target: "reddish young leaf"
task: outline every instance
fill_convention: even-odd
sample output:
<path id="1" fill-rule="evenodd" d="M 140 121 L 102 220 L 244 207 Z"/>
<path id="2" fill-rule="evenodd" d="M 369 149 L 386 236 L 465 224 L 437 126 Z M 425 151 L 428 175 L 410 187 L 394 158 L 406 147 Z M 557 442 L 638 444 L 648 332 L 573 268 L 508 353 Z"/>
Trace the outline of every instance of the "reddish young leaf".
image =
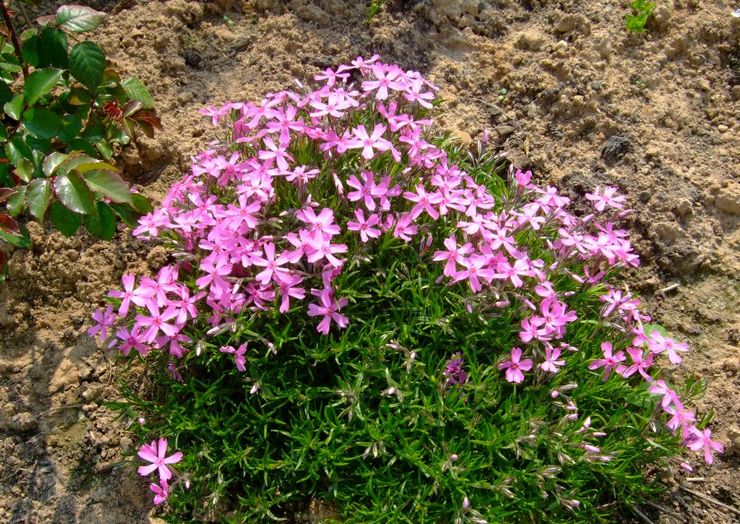
<path id="1" fill-rule="evenodd" d="M 0 229 L 8 233 L 15 234 L 20 234 L 20 228 L 18 222 L 13 218 L 9 215 L 4 213 L 0 213 Z"/>

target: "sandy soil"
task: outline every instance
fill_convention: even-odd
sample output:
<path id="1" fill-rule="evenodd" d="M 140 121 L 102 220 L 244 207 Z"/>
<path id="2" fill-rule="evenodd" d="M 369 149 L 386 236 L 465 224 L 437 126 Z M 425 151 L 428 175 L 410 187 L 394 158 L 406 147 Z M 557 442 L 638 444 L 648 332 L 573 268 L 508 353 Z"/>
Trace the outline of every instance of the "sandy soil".
<path id="1" fill-rule="evenodd" d="M 156 199 L 187 165 L 189 157 L 210 140 L 210 130 L 196 110 L 204 105 L 235 99 L 252 99 L 310 78 L 321 69 L 377 52 L 385 59 L 422 72 L 440 85 L 444 101 L 436 122 L 467 143 L 489 128 L 497 148 L 508 153 L 518 166 L 533 168 L 540 180 L 549 180 L 577 196 L 600 184 L 616 185 L 627 194 L 635 212 L 631 222 L 645 266 L 630 276 L 631 285 L 647 299 L 650 312 L 675 335 L 691 340 L 694 350 L 686 367 L 710 381 L 700 409 L 716 411 L 713 428 L 728 450 L 711 469 L 700 465 L 689 478 L 676 478 L 676 490 L 657 504 L 669 511 L 646 507 L 643 512 L 657 522 L 732 523 L 732 512 L 677 486 L 681 484 L 730 506 L 740 507 L 740 283 L 740 180 L 739 173 L 740 20 L 731 16 L 737 1 L 661 0 L 647 34 L 631 35 L 624 29 L 625 0 L 464 0 L 390 1 L 368 24 L 364 2 L 329 0 L 188 2 L 184 0 L 87 2 L 112 14 L 95 38 L 122 69 L 143 79 L 153 93 L 166 130 L 123 159 L 128 176 L 137 180 L 160 179 L 145 191 Z M 111 243 L 84 237 L 67 239 L 34 226 L 34 251 L 14 253 L 10 263 L 12 278 L 0 292 L 0 521 L 15 523 L 154 523 L 147 488 L 121 456 L 135 445 L 104 403 L 116 398 L 113 360 L 94 346 L 84 334 L 92 308 L 125 270 L 141 274 L 157 267 L 167 257 L 162 250 L 137 243 L 123 229 Z"/>

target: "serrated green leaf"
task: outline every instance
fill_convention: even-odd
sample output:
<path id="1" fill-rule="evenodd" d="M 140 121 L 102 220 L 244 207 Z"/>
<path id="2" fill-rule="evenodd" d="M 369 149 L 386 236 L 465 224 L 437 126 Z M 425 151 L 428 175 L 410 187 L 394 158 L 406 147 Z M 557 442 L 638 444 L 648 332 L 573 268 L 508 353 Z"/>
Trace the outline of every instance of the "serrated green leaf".
<path id="1" fill-rule="evenodd" d="M 21 158 L 15 165 L 14 173 L 22 180 L 27 183 L 33 178 L 34 166 L 30 161 L 25 158 Z"/>
<path id="2" fill-rule="evenodd" d="M 64 123 L 61 117 L 57 114 L 47 109 L 38 107 L 32 107 L 23 113 L 22 120 L 22 126 L 31 134 L 39 138 L 46 139 L 50 139 L 58 135 L 64 129 Z"/>
<path id="3" fill-rule="evenodd" d="M 38 67 L 56 67 L 66 69 L 69 67 L 68 47 L 68 38 L 64 31 L 57 28 L 44 28 L 38 36 Z"/>
<path id="4" fill-rule="evenodd" d="M 48 68 L 44 69 L 39 69 L 31 73 L 26 79 L 24 87 L 24 93 L 25 101 L 28 106 L 32 106 L 42 97 L 52 92 L 62 75 L 62 71 L 54 68 Z"/>
<path id="5" fill-rule="evenodd" d="M 95 214 L 96 210 L 94 196 L 80 176 L 73 172 L 56 177 L 53 185 L 55 193 L 64 206 L 76 213 L 85 215 L 90 214 Z"/>
<path id="6" fill-rule="evenodd" d="M 6 155 L 12 165 L 16 166 L 22 159 L 33 160 L 33 155 L 31 150 L 21 136 L 15 135 L 5 146 Z"/>
<path id="7" fill-rule="evenodd" d="M 24 97 L 22 94 L 18 94 L 9 101 L 4 104 L 4 110 L 6 114 L 15 120 L 20 120 L 23 108 L 24 102 Z"/>
<path id="8" fill-rule="evenodd" d="M 8 211 L 11 216 L 16 217 L 20 215 L 23 211 L 25 207 L 25 199 L 27 188 L 27 186 L 19 186 L 13 195 L 9 198 L 6 206 Z"/>
<path id="9" fill-rule="evenodd" d="M 49 179 L 34 179 L 27 187 L 26 196 L 28 208 L 32 216 L 42 223 L 49 205 L 51 197 L 51 183 Z"/>
<path id="10" fill-rule="evenodd" d="M 97 216 L 89 215 L 84 218 L 84 223 L 87 230 L 93 235 L 104 240 L 108 240 L 112 239 L 116 231 L 116 216 L 113 210 L 105 202 L 97 202 Z"/>
<path id="11" fill-rule="evenodd" d="M 48 177 L 52 175 L 61 164 L 67 159 L 69 155 L 59 152 L 53 152 L 45 157 L 42 164 L 42 171 L 44 175 Z"/>
<path id="12" fill-rule="evenodd" d="M 79 228 L 82 223 L 82 217 L 68 209 L 58 201 L 54 201 L 50 208 L 50 220 L 53 226 L 64 235 L 68 237 L 72 236 Z"/>
<path id="13" fill-rule="evenodd" d="M 33 34 L 23 41 L 22 46 L 22 57 L 27 64 L 35 68 L 39 68 L 39 41 L 38 34 Z"/>
<path id="14" fill-rule="evenodd" d="M 136 100 L 142 103 L 142 107 L 146 109 L 154 108 L 154 100 L 146 87 L 137 77 L 129 77 L 122 81 L 121 84 L 129 98 L 132 100 Z"/>
<path id="15" fill-rule="evenodd" d="M 86 172 L 82 176 L 84 180 L 92 191 L 99 193 L 107 197 L 111 200 L 117 203 L 128 203 L 133 205 L 132 198 L 128 184 L 115 172 L 108 169 L 97 169 Z"/>
<path id="16" fill-rule="evenodd" d="M 132 198 L 133 208 L 140 213 L 145 214 L 150 212 L 154 209 L 151 203 L 147 198 L 140 194 L 136 193 L 132 193 L 131 196 Z"/>
<path id="17" fill-rule="evenodd" d="M 63 29 L 67 31 L 79 33 L 94 30 L 102 21 L 107 14 L 97 11 L 89 7 L 77 5 L 66 5 L 61 7 L 57 10 L 56 19 L 56 24 Z"/>
<path id="18" fill-rule="evenodd" d="M 106 58 L 101 48 L 92 42 L 86 41 L 73 46 L 69 58 L 69 65 L 72 76 L 91 91 L 95 91 L 102 81 L 106 66 Z"/>
<path id="19" fill-rule="evenodd" d="M 137 227 L 139 217 L 142 215 L 136 211 L 132 206 L 125 204 L 110 203 L 110 206 L 114 211 L 121 219 L 125 224 L 132 228 Z"/>

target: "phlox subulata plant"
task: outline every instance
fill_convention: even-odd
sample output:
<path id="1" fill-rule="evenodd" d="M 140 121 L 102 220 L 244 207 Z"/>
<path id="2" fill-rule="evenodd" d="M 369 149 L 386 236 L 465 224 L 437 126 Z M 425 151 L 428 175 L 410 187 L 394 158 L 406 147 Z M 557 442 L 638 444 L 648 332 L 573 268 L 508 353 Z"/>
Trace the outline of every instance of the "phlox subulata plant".
<path id="1" fill-rule="evenodd" d="M 640 264 L 619 221 L 629 212 L 614 188 L 593 188 L 591 213 L 580 217 L 568 211 L 569 200 L 553 187 L 537 187 L 528 172 L 513 169 L 484 147 L 473 153 L 436 136 L 432 121 L 436 87 L 416 73 L 371 57 L 317 75 L 318 88 L 268 94 L 260 103 L 230 103 L 202 111 L 226 131 L 223 140 L 193 157 L 192 170 L 172 186 L 161 206 L 141 219 L 134 235 L 168 247 L 171 261 L 152 276 L 123 275 L 123 289 L 110 292 L 111 306 L 97 312 L 90 332 L 143 369 L 154 385 L 145 392 L 127 381 L 121 408 L 144 443 L 139 472 L 158 476 L 152 484 L 156 504 L 168 501 L 165 516 L 177 522 L 207 519 L 248 522 L 286 517 L 312 497 L 331 502 L 341 522 L 506 522 L 532 520 L 593 522 L 630 507 L 655 491 L 654 469 L 678 467 L 685 447 L 702 452 L 709 463 L 721 446 L 686 403 L 701 387 L 691 380 L 680 394 L 661 377 L 661 369 L 680 363 L 686 345 L 673 339 L 640 311 L 638 298 L 611 283 L 619 269 Z"/>

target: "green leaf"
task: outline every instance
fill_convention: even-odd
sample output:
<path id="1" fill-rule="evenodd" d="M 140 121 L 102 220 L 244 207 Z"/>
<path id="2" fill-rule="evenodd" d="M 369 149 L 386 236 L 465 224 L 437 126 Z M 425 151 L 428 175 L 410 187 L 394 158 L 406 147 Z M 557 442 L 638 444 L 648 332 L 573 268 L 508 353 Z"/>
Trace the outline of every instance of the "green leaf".
<path id="1" fill-rule="evenodd" d="M 58 176 L 54 181 L 54 189 L 56 194 L 59 199 L 67 208 L 76 213 L 83 214 L 96 214 L 96 209 L 93 195 L 79 175 L 73 172 Z"/>
<path id="2" fill-rule="evenodd" d="M 38 36 L 38 51 L 39 67 L 46 67 L 50 66 L 65 69 L 69 68 L 68 45 L 68 38 L 64 31 L 57 28 L 45 28 Z"/>
<path id="3" fill-rule="evenodd" d="M 30 237 L 26 228 L 26 227 L 16 221 L 8 215 L 0 213 L 0 239 L 20 248 L 27 248 L 31 246 Z"/>
<path id="4" fill-rule="evenodd" d="M 65 115 L 63 119 L 64 124 L 64 128 L 59 134 L 59 139 L 66 143 L 68 143 L 75 139 L 82 129 L 82 117 L 76 115 Z"/>
<path id="5" fill-rule="evenodd" d="M 125 204 L 110 203 L 110 206 L 114 211 L 121 219 L 125 224 L 132 228 L 138 227 L 138 220 L 141 214 L 136 211 L 132 206 Z"/>
<path id="6" fill-rule="evenodd" d="M 35 179 L 27 186 L 26 197 L 29 210 L 32 216 L 40 222 L 42 222 L 50 202 L 51 196 L 51 182 L 47 179 Z"/>
<path id="7" fill-rule="evenodd" d="M 86 41 L 74 46 L 71 51 L 69 59 L 69 64 L 71 75 L 91 91 L 95 91 L 102 81 L 104 72 L 106 67 L 106 58 L 101 48 L 92 42 Z"/>
<path id="8" fill-rule="evenodd" d="M 9 198 L 6 206 L 8 211 L 11 216 L 16 217 L 22 213 L 25 207 L 25 198 L 26 194 L 27 186 L 20 186 L 14 194 Z"/>
<path id="9" fill-rule="evenodd" d="M 151 203 L 147 198 L 140 194 L 136 193 L 132 193 L 131 196 L 134 209 L 140 213 L 145 214 L 150 212 L 154 209 Z"/>
<path id="10" fill-rule="evenodd" d="M 68 237 L 72 236 L 79 228 L 82 222 L 82 217 L 68 209 L 58 201 L 54 201 L 51 206 L 50 211 L 50 220 L 53 226 L 64 235 Z"/>
<path id="11" fill-rule="evenodd" d="M 31 150 L 21 136 L 16 135 L 6 144 L 5 148 L 6 154 L 12 165 L 18 165 L 21 161 L 23 159 L 33 160 L 33 155 Z"/>
<path id="12" fill-rule="evenodd" d="M 0 105 L 4 105 L 8 102 L 12 100 L 13 94 L 8 84 L 3 81 L 0 81 Z"/>
<path id="13" fill-rule="evenodd" d="M 44 108 L 35 107 L 23 112 L 22 126 L 31 134 L 39 138 L 46 139 L 50 139 L 58 135 L 64 129 L 64 123 L 61 117 L 52 111 Z"/>
<path id="14" fill-rule="evenodd" d="M 106 15 L 106 14 L 85 6 L 75 5 L 66 5 L 61 7 L 57 10 L 56 19 L 56 24 L 61 28 L 67 31 L 78 33 L 94 30 L 99 25 Z"/>
<path id="15" fill-rule="evenodd" d="M 84 223 L 87 230 L 93 235 L 104 240 L 108 240 L 112 239 L 116 231 L 116 216 L 113 210 L 105 202 L 97 202 L 97 216 L 89 215 L 84 217 Z"/>
<path id="16" fill-rule="evenodd" d="M 39 68 L 39 39 L 38 34 L 32 34 L 22 42 L 22 56 L 24 61 L 29 65 L 35 68 Z"/>
<path id="17" fill-rule="evenodd" d="M 113 157 L 114 153 L 113 149 L 107 141 L 102 140 L 94 144 L 97 150 L 104 158 L 109 160 Z"/>
<path id="18" fill-rule="evenodd" d="M 137 100 L 141 102 L 144 109 L 154 108 L 154 100 L 146 87 L 137 77 L 129 77 L 122 81 L 121 84 L 129 98 L 133 100 Z"/>
<path id="19" fill-rule="evenodd" d="M 50 177 L 56 170 L 68 157 L 66 154 L 58 152 L 53 152 L 46 156 L 42 164 L 42 169 L 43 173 L 46 177 Z"/>
<path id="20" fill-rule="evenodd" d="M 62 71 L 54 68 L 48 68 L 44 69 L 39 69 L 31 73 L 26 79 L 24 89 L 25 100 L 28 106 L 31 106 L 42 97 L 50 93 L 54 88 L 62 75 Z"/>
<path id="21" fill-rule="evenodd" d="M 21 158 L 15 165 L 14 173 L 22 180 L 27 183 L 33 178 L 34 166 L 30 161 L 25 158 Z"/>
<path id="22" fill-rule="evenodd" d="M 9 101 L 4 104 L 4 110 L 6 114 L 15 120 L 20 120 L 23 108 L 24 102 L 24 98 L 22 94 L 18 94 Z"/>
<path id="23" fill-rule="evenodd" d="M 115 172 L 107 169 L 97 169 L 86 172 L 82 175 L 89 188 L 93 191 L 101 194 L 118 203 L 128 203 L 133 205 L 132 198 L 128 184 Z"/>

